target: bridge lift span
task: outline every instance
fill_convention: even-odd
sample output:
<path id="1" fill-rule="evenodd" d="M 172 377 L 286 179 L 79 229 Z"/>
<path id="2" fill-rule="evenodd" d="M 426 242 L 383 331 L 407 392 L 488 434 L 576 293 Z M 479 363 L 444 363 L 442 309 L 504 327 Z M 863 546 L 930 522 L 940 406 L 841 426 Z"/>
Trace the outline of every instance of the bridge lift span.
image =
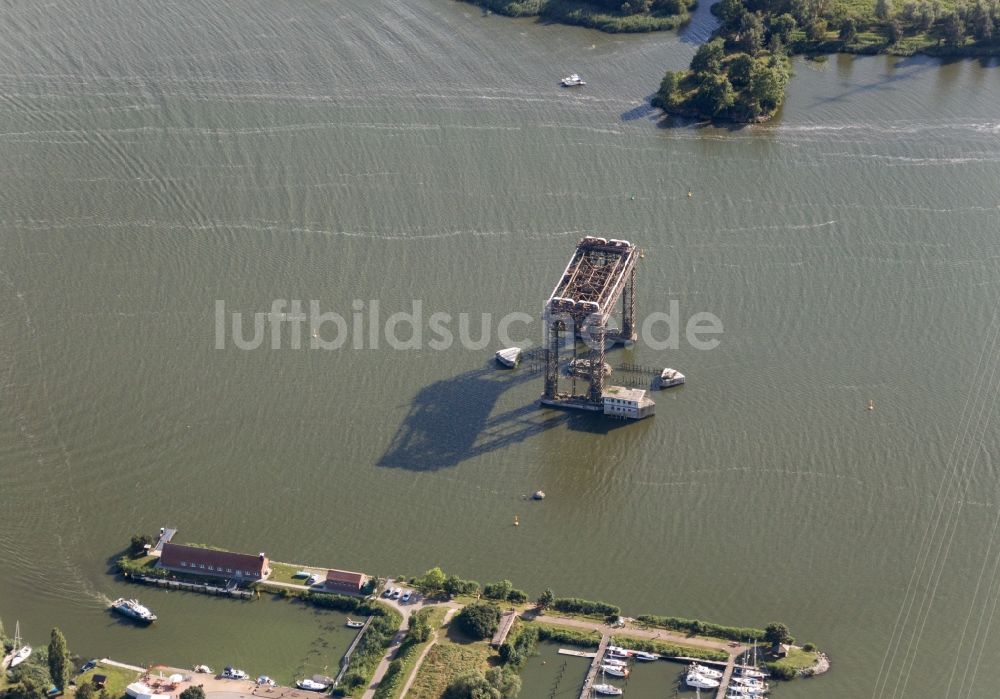
<path id="1" fill-rule="evenodd" d="M 597 411 L 603 409 L 605 349 L 608 343 L 630 344 L 635 341 L 635 266 L 640 254 L 639 249 L 629 241 L 588 236 L 581 239 L 560 280 L 546 303 L 543 315 L 545 331 L 545 360 L 543 404 Z M 559 381 L 560 350 L 568 343 L 575 358 L 578 338 L 588 345 L 585 380 L 589 385 L 587 392 L 579 395 L 560 392 Z M 608 330 L 607 324 L 621 298 L 621 328 Z"/>

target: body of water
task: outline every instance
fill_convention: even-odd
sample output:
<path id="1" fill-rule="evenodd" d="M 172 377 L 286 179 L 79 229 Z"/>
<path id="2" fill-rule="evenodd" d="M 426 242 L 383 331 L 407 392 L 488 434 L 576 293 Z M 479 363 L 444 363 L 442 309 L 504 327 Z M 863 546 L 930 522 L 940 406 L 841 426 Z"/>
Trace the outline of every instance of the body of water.
<path id="1" fill-rule="evenodd" d="M 778 619 L 832 655 L 831 674 L 780 688 L 782 698 L 987 696 L 1000 679 L 993 615 L 997 600 L 998 438 L 992 422 L 1000 249 L 1000 72 L 990 63 L 876 57 L 797 61 L 785 108 L 771 124 L 737 129 L 664 125 L 647 101 L 665 70 L 683 68 L 712 26 L 706 7 L 682 34 L 618 36 L 493 16 L 452 0 L 301 2 L 10 1 L 0 11 L 0 617 L 38 644 L 59 624 L 76 652 L 133 661 L 240 663 L 279 678 L 327 664 L 349 637 L 306 610 L 133 588 L 162 618 L 152 630 L 120 625 L 106 614 L 107 601 L 129 591 L 108 574 L 108 561 L 134 533 L 176 524 L 181 540 L 385 575 L 418 573 L 436 564 L 461 576 L 619 603 L 627 614 L 662 613 L 758 627 Z M 634 348 L 616 350 L 609 361 L 676 367 L 689 376 L 686 387 L 657 395 L 657 417 L 625 426 L 537 407 L 541 376 L 494 369 L 495 331 L 483 349 L 291 348 L 216 349 L 216 300 L 230 311 L 269 313 L 274 299 L 314 299 L 346 316 L 378 299 L 383 318 L 420 300 L 424 312 L 469 313 L 477 337 L 480 314 L 537 313 L 583 234 L 630 239 L 646 250 L 637 275 L 639 317 L 676 305 L 682 322 L 698 311 L 714 313 L 725 329 L 715 350 Z M 589 83 L 577 92 L 557 88 L 558 79 L 575 71 Z M 539 487 L 549 495 L 542 503 L 524 499 Z"/>

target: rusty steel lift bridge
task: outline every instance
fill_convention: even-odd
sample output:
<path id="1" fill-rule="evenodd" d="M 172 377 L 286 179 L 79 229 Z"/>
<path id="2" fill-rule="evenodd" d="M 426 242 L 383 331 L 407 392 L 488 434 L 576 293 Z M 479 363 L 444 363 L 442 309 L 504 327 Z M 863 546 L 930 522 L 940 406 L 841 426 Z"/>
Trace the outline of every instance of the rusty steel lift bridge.
<path id="1" fill-rule="evenodd" d="M 543 315 L 545 334 L 544 392 L 540 402 L 546 405 L 596 411 L 603 410 L 605 352 L 608 345 L 617 343 L 630 344 L 635 341 L 635 299 L 636 263 L 641 255 L 640 250 L 629 241 L 588 236 L 581 239 L 560 280 L 546 303 Z M 560 392 L 559 381 L 560 353 L 563 349 L 576 360 L 578 340 L 582 340 L 588 347 L 582 378 L 588 385 L 586 393 L 576 394 L 576 373 L 572 374 L 572 392 Z M 621 310 L 622 320 L 620 329 L 609 329 L 607 325 L 620 298 L 622 302 Z"/>

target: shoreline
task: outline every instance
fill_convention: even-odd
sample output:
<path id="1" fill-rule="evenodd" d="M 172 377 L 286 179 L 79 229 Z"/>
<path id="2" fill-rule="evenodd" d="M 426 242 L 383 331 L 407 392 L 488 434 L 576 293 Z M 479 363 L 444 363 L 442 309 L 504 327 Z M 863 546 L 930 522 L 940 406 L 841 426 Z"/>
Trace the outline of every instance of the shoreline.
<path id="1" fill-rule="evenodd" d="M 334 571 L 324 566 L 270 562 L 260 553 L 264 573 L 259 580 L 227 582 L 209 572 L 197 573 L 162 567 L 160 557 L 140 551 L 134 558 L 125 550 L 115 568 L 127 581 L 160 586 L 175 583 L 195 592 L 208 592 L 224 584 L 226 590 L 240 593 L 246 599 L 259 599 L 262 592 L 326 609 L 365 615 L 379 627 L 374 639 L 365 636 L 372 624 L 367 622 L 342 660 L 340 673 L 348 692 L 364 687 L 374 688 L 387 668 L 386 660 L 399 651 L 414 612 L 441 607 L 457 613 L 470 604 L 486 602 L 509 609 L 522 624 L 559 626 L 570 634 L 557 640 L 578 644 L 580 633 L 593 634 L 606 645 L 610 641 L 659 655 L 662 659 L 699 658 L 731 664 L 756 645 L 765 659 L 764 665 L 775 680 L 786 680 L 823 673 L 830 667 L 821 667 L 825 655 L 809 644 L 797 647 L 783 624 L 770 624 L 767 629 L 725 626 L 709 622 L 665 616 L 643 615 L 625 618 L 618 606 L 574 598 L 558 598 L 548 589 L 533 603 L 508 581 L 484 585 L 446 575 L 438 568 L 429 569 L 424 576 L 395 579 L 366 574 L 368 582 L 353 593 L 329 588 L 325 576 L 311 584 L 269 579 L 279 571 Z M 408 595 L 387 595 L 394 585 L 421 592 L 410 603 Z M 246 556 L 213 547 L 203 548 L 222 556 Z M 356 662 L 351 651 L 360 646 L 366 659 Z"/>

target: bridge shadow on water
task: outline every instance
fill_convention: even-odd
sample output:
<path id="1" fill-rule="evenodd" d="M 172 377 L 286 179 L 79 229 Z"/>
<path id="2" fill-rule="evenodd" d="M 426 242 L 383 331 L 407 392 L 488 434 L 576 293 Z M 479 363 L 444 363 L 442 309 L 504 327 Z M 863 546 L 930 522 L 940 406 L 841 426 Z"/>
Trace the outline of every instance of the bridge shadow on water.
<path id="1" fill-rule="evenodd" d="M 521 367 L 513 370 L 502 369 L 494 363 L 427 385 L 417 394 L 385 453 L 377 461 L 377 466 L 418 471 L 433 471 L 456 466 L 466 460 L 519 443 L 554 427 L 563 426 L 571 430 L 603 434 L 627 423 L 611 421 L 595 414 L 541 407 L 535 398 L 529 403 L 494 415 L 495 406 L 506 391 L 529 382 L 536 382 L 540 396 L 542 385 L 541 350 L 526 353 Z"/>

